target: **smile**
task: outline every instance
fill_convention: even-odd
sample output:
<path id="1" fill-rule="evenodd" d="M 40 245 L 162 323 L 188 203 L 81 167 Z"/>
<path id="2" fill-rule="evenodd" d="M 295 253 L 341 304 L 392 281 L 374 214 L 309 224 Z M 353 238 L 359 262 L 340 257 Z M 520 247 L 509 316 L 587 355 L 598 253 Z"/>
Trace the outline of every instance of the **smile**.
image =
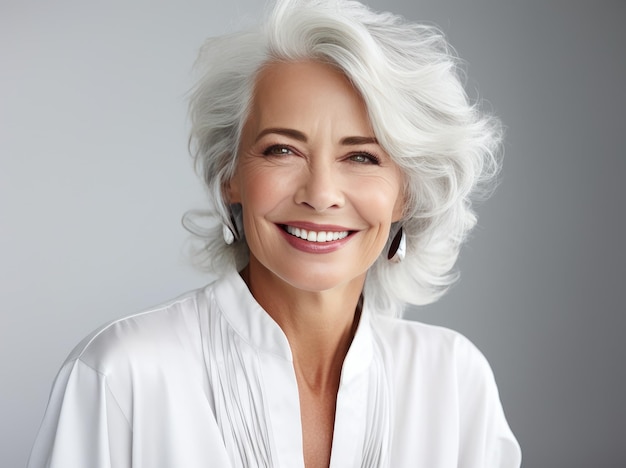
<path id="1" fill-rule="evenodd" d="M 324 243 L 343 239 L 349 235 L 349 231 L 316 231 L 285 225 L 283 227 L 286 232 L 295 237 L 297 237 L 310 242 Z"/>

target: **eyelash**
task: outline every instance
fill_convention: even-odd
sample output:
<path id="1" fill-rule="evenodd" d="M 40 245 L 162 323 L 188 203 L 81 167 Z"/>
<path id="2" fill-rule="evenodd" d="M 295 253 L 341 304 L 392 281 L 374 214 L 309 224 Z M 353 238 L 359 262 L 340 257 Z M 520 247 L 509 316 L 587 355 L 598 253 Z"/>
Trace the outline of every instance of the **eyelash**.
<path id="1" fill-rule="evenodd" d="M 286 152 L 296 153 L 293 149 L 288 146 L 279 144 L 275 144 L 268 147 L 261 153 L 265 156 L 283 156 L 289 154 Z M 364 157 L 368 161 L 358 162 L 358 164 L 367 164 L 380 165 L 380 159 L 373 154 L 365 151 L 362 151 L 348 155 L 348 159 L 355 162 L 354 159 L 356 157 Z M 276 153 L 273 151 L 286 151 L 283 153 Z"/>

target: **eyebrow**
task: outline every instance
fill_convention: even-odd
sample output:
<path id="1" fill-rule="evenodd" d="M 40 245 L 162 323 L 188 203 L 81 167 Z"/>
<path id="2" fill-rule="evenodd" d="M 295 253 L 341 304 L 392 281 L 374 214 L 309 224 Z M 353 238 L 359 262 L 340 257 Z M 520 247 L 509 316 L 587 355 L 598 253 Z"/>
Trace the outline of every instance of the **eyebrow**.
<path id="1" fill-rule="evenodd" d="M 287 128 L 268 128 L 261 131 L 256 137 L 255 142 L 259 141 L 264 136 L 268 134 L 277 134 L 286 136 L 302 142 L 307 142 L 308 140 L 306 135 L 298 130 Z M 340 142 L 340 144 L 349 146 L 367 144 L 378 144 L 376 137 L 358 136 L 350 136 L 348 137 L 344 137 Z"/>

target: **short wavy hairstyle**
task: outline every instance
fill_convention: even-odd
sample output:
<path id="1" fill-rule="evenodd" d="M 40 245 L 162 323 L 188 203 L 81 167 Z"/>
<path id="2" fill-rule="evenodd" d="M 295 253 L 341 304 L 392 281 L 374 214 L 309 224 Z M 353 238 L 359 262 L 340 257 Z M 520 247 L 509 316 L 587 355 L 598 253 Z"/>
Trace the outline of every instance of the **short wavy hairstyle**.
<path id="1" fill-rule="evenodd" d="M 244 235 L 230 246 L 223 241 L 221 225 L 233 227 L 233 211 L 224 196 L 224 188 L 236 169 L 239 138 L 249 110 L 257 75 L 263 66 L 271 62 L 312 60 L 334 65 L 345 74 L 364 99 L 374 132 L 380 144 L 404 173 L 406 205 L 400 224 L 406 235 L 406 258 L 400 263 L 389 262 L 384 251 L 368 271 L 363 296 L 372 308 L 385 315 L 400 315 L 406 304 L 423 305 L 437 300 L 458 277 L 454 267 L 461 245 L 477 221 L 471 204 L 498 172 L 502 132 L 499 120 L 481 109 L 478 102 L 471 102 L 464 88 L 464 76 L 458 59 L 441 32 L 431 25 L 411 23 L 394 14 L 375 12 L 355 1 L 333 0 L 278 0 L 256 28 L 209 39 L 202 47 L 196 65 L 200 76 L 190 95 L 190 151 L 208 189 L 213 205 L 209 211 L 189 211 L 184 218 L 185 227 L 202 238 L 199 262 L 217 274 L 233 267 L 242 268 L 247 262 L 249 253 Z M 219 220 L 211 229 L 202 229 L 196 219 L 204 214 Z"/>

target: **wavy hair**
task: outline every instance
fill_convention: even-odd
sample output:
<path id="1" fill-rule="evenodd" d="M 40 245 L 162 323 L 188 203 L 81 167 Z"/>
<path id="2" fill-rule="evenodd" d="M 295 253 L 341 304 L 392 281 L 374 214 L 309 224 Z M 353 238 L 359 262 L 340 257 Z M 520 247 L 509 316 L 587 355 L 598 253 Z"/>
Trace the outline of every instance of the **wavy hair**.
<path id="1" fill-rule="evenodd" d="M 496 118 L 482 111 L 477 103 L 472 103 L 465 92 L 460 62 L 440 31 L 433 26 L 408 22 L 397 15 L 374 12 L 358 2 L 342 0 L 278 0 L 257 28 L 209 39 L 201 49 L 197 62 L 199 78 L 191 93 L 189 110 L 191 122 L 190 151 L 209 191 L 213 206 L 206 212 L 188 212 L 184 218 L 185 227 L 203 239 L 198 262 L 217 273 L 246 265 L 249 252 L 244 236 L 234 244 L 226 245 L 221 234 L 222 223 L 235 229 L 237 211 L 234 216 L 224 197 L 224 187 L 234 173 L 240 136 L 249 108 L 257 75 L 263 66 L 274 61 L 318 60 L 336 66 L 348 77 L 364 99 L 375 135 L 381 145 L 404 172 L 406 205 L 400 224 L 406 233 L 407 251 L 403 262 L 394 264 L 387 261 L 385 249 L 369 270 L 363 292 L 365 301 L 382 314 L 399 315 L 407 304 L 422 305 L 437 300 L 459 275 L 453 270 L 461 245 L 477 221 L 471 204 L 498 172 L 501 126 Z M 201 229 L 196 219 L 209 215 L 217 221 L 212 229 Z"/>

